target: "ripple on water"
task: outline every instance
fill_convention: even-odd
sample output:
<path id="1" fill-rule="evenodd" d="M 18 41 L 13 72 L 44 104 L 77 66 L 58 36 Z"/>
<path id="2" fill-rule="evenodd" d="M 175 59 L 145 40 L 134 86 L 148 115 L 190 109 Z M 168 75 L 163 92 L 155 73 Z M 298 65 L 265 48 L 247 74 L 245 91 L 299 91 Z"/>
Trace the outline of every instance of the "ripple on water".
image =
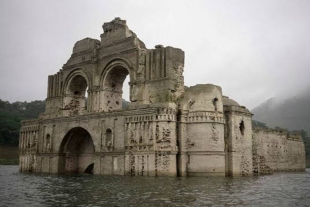
<path id="1" fill-rule="evenodd" d="M 155 206 L 308 206 L 310 202 L 310 173 L 309 169 L 304 173 L 277 173 L 271 176 L 253 177 L 229 178 L 222 177 L 182 178 L 127 177 L 117 176 L 64 175 L 30 174 L 24 174 L 18 173 L 18 166 L 0 166 L 0 206 L 148 206 L 146 207 Z"/>

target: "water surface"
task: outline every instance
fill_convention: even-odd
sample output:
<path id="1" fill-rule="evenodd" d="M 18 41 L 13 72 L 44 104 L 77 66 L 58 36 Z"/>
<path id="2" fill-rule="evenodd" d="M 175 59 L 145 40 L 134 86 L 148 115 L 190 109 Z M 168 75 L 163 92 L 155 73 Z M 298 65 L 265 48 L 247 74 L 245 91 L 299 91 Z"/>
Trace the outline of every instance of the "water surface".
<path id="1" fill-rule="evenodd" d="M 310 206 L 310 168 L 306 172 L 298 173 L 277 173 L 268 176 L 252 177 L 239 177 L 235 178 L 227 177 L 196 177 L 188 178 L 138 177 L 116 176 L 99 176 L 86 174 L 72 175 L 28 174 L 23 174 L 18 172 L 18 166 L 0 166 L 0 206 L 149 206 L 256 206 Z"/>

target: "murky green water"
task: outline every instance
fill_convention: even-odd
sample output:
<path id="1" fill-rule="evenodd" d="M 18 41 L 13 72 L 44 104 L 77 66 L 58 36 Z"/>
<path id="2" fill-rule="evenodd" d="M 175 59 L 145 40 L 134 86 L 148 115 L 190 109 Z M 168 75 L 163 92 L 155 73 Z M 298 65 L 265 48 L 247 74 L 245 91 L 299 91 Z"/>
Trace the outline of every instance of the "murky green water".
<path id="1" fill-rule="evenodd" d="M 303 173 L 278 173 L 270 176 L 254 177 L 226 178 L 225 177 L 181 178 L 130 177 L 116 176 L 97 176 L 85 174 L 77 175 L 23 174 L 18 172 L 18 166 L 0 166 L 0 206 L 149 206 L 256 206 L 310 206 L 310 169 Z"/>

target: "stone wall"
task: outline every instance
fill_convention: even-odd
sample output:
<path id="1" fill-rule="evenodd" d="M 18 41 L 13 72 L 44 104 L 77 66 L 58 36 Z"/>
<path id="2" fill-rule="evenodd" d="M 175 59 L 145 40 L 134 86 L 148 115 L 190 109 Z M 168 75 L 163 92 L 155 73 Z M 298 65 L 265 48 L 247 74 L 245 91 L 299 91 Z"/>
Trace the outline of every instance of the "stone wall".
<path id="1" fill-rule="evenodd" d="M 190 87 L 185 87 L 183 74 L 184 64 L 184 53 L 181 49 L 156 45 L 154 49 L 147 49 L 144 44 L 127 26 L 125 20 L 115 19 L 102 25 L 104 32 L 99 40 L 88 38 L 76 42 L 70 58 L 56 74 L 49 76 L 45 112 L 37 120 L 23 121 L 20 136 L 20 172 L 31 172 L 60 173 L 65 172 L 102 174 L 107 175 L 164 176 L 205 176 L 214 175 L 243 176 L 252 175 L 252 165 L 255 172 L 262 174 L 268 171 L 293 170 L 304 170 L 304 153 L 303 144 L 298 136 L 257 130 L 252 139 L 251 112 L 233 100 L 223 96 L 221 87 L 210 84 L 200 84 Z M 122 108 L 123 83 L 127 76 L 129 77 L 130 101 L 128 108 Z M 253 141 L 253 166 L 252 164 L 252 140 Z"/>
<path id="2" fill-rule="evenodd" d="M 186 89 L 184 94 L 180 97 L 179 104 L 180 109 L 179 114 L 179 155 L 179 176 L 209 176 L 214 175 L 221 176 L 225 176 L 225 155 L 224 148 L 225 150 L 224 137 L 224 123 L 222 97 L 221 87 L 210 84 L 200 84 Z"/>
<path id="3" fill-rule="evenodd" d="M 252 175 L 252 115 L 246 108 L 239 106 L 229 106 L 224 106 L 226 123 L 225 130 L 226 159 L 226 175 L 231 176 L 248 176 Z"/>
<path id="4" fill-rule="evenodd" d="M 252 148 L 253 152 L 253 172 L 256 174 L 269 174 L 273 172 L 284 171 L 305 171 L 305 150 L 303 142 L 301 136 L 297 134 L 291 134 L 286 131 L 280 131 L 269 129 L 265 129 L 257 128 L 253 130 L 253 144 Z"/>
<path id="5" fill-rule="evenodd" d="M 138 109 L 131 109 L 123 111 L 100 113 L 89 115 L 83 115 L 31 121 L 24 121 L 20 137 L 20 172 L 38 172 L 51 173 L 74 172 L 84 172 L 87 167 L 94 162 L 94 174 L 114 175 L 163 176 L 176 176 L 176 156 L 177 152 L 176 133 L 176 109 L 169 107 L 155 108 L 150 107 Z"/>
<path id="6" fill-rule="evenodd" d="M 19 167 L 20 171 L 22 171 L 35 172 L 36 164 L 35 158 L 36 160 L 35 154 L 37 153 L 38 149 L 39 130 L 39 126 L 37 121 L 35 120 L 30 120 L 26 123 L 28 124 L 23 124 L 23 126 L 20 131 L 19 148 L 19 155 L 20 153 L 19 162 Z"/>

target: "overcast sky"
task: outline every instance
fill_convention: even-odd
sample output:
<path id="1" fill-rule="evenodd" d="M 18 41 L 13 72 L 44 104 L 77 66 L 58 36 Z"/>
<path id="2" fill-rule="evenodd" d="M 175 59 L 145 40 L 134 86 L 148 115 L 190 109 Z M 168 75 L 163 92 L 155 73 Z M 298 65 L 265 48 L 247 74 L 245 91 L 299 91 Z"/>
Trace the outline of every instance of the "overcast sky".
<path id="1" fill-rule="evenodd" d="M 296 94 L 309 87 L 310 59 L 310 0 L 246 0 L 240 1 L 236 0 L 214 1 L 198 0 L 179 1 L 166 0 L 160 1 L 132 0 L 90 1 L 68 0 L 29 0 L 25 1 L 15 0 L 0 0 L 0 71 L 0 99 L 11 101 L 25 101 L 42 100 L 46 98 L 47 82 L 48 75 L 57 73 L 70 56 L 75 42 L 86 37 L 99 39 L 102 32 L 102 23 L 110 21 L 117 17 L 127 20 L 127 24 L 150 49 L 159 44 L 181 48 L 185 53 L 185 85 L 190 86 L 200 83 L 210 83 L 221 86 L 224 94 L 250 109 L 270 98 L 276 96 L 288 96 Z"/>

